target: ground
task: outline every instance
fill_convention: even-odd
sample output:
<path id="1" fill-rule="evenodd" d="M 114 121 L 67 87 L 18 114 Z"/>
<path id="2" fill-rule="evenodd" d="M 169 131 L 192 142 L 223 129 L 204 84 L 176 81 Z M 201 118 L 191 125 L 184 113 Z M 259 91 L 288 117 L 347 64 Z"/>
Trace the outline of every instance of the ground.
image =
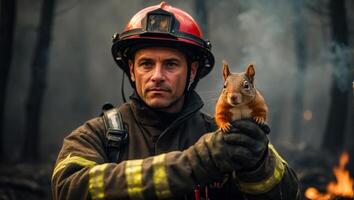
<path id="1" fill-rule="evenodd" d="M 52 169 L 52 164 L 24 164 L 21 163 L 17 164 L 0 164 L 0 200 L 18 200 L 22 199 L 31 200 L 44 200 L 51 199 L 50 181 Z"/>

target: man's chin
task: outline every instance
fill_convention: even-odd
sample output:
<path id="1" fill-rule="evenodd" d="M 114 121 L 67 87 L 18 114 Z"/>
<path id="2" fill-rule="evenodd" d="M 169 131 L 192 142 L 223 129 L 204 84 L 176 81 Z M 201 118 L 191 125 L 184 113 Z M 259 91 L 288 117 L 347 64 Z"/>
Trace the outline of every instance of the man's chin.
<path id="1" fill-rule="evenodd" d="M 170 105 L 170 103 L 166 101 L 157 100 L 154 100 L 146 102 L 148 106 L 154 109 L 161 109 L 168 108 Z"/>

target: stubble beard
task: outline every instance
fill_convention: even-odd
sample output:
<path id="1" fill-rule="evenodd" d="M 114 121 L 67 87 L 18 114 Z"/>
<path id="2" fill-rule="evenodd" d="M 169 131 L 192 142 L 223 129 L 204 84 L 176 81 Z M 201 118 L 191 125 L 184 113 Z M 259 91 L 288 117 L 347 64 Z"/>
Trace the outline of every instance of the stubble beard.
<path id="1" fill-rule="evenodd" d="M 148 100 L 144 102 L 148 105 L 148 106 L 156 110 L 166 112 L 172 111 L 171 110 L 175 112 L 176 110 L 178 113 L 183 106 L 184 100 L 184 94 L 182 94 L 182 95 L 176 98 L 172 98 L 172 100 L 168 100 L 163 102 L 154 103 Z"/>

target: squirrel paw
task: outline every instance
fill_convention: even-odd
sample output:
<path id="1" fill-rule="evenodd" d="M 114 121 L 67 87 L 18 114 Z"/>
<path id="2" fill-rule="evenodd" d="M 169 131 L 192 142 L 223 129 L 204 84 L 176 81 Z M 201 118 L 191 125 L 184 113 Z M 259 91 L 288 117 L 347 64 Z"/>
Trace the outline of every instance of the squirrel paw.
<path id="1" fill-rule="evenodd" d="M 224 133 L 228 133 L 231 129 L 232 125 L 228 122 L 226 123 L 225 123 L 221 125 L 220 126 L 221 131 Z"/>
<path id="2" fill-rule="evenodd" d="M 262 125 L 265 123 L 265 119 L 263 117 L 259 117 L 255 116 L 254 118 L 253 116 L 253 119 L 257 124 Z"/>

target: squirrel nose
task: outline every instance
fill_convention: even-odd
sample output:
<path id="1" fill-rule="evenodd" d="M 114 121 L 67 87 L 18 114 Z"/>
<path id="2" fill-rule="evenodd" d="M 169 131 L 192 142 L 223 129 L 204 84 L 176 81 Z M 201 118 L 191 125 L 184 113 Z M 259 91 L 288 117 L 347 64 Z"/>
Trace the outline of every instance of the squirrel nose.
<path id="1" fill-rule="evenodd" d="M 230 99 L 233 104 L 237 104 L 242 103 L 242 100 L 241 96 L 236 94 L 232 94 L 230 97 Z"/>
<path id="2" fill-rule="evenodd" d="M 237 102 L 238 98 L 236 95 L 232 95 L 231 98 L 232 103 L 233 102 Z"/>

